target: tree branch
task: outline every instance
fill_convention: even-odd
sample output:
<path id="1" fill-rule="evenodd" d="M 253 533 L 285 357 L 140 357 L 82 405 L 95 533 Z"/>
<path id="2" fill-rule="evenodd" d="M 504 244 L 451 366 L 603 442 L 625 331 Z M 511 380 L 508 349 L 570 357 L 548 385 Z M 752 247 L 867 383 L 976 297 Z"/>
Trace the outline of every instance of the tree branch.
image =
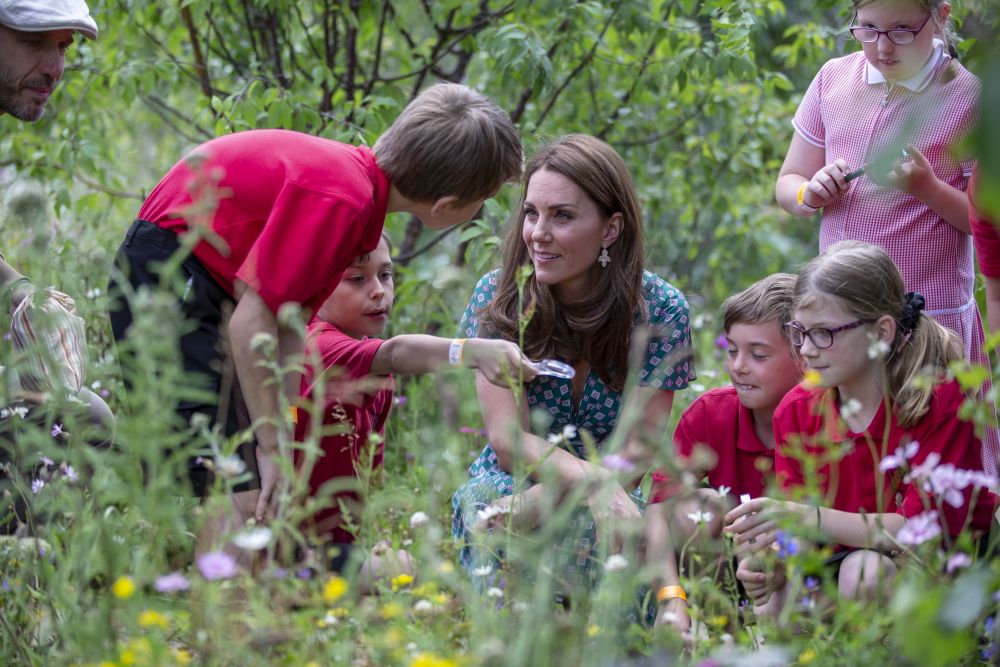
<path id="1" fill-rule="evenodd" d="M 210 99 L 214 94 L 209 74 L 202 51 L 199 38 L 191 14 L 190 5 L 182 4 L 180 13 L 182 20 L 188 32 L 191 42 L 194 61 L 194 71 L 199 81 L 202 93 Z"/>

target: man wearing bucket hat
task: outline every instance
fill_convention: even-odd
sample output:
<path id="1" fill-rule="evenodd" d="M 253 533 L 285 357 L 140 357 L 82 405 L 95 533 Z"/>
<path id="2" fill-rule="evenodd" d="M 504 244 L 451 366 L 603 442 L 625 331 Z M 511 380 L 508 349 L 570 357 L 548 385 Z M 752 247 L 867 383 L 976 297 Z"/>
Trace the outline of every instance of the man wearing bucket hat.
<path id="1" fill-rule="evenodd" d="M 30 122 L 38 120 L 44 112 L 46 101 L 63 75 L 66 49 L 72 44 L 74 31 L 95 40 L 99 30 L 84 0 L 0 0 L 0 115 L 5 113 L 21 120 Z"/>

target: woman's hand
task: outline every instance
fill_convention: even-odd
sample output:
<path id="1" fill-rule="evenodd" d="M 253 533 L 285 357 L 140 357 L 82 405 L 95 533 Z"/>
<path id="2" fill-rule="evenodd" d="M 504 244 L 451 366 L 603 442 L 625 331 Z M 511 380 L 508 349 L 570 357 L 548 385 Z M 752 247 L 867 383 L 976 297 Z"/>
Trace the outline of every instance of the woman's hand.
<path id="1" fill-rule="evenodd" d="M 595 522 L 596 539 L 600 540 L 603 534 L 607 534 L 610 539 L 609 554 L 621 553 L 630 524 L 636 526 L 642 515 L 632 498 L 610 474 L 602 473 L 600 482 L 596 482 L 597 488 L 587 495 L 587 502 Z"/>
<path id="2" fill-rule="evenodd" d="M 811 207 L 817 209 L 825 207 L 834 202 L 850 190 L 850 184 L 846 181 L 846 177 L 850 170 L 847 162 L 842 159 L 838 159 L 826 165 L 816 172 L 808 182 L 803 194 L 802 202 Z"/>
<path id="3" fill-rule="evenodd" d="M 795 503 L 763 497 L 759 497 L 743 503 L 725 515 L 725 531 L 732 535 L 736 547 L 749 547 L 756 550 L 766 548 L 777 541 L 777 532 L 781 529 L 782 518 L 797 514 L 801 515 L 803 506 Z"/>
<path id="4" fill-rule="evenodd" d="M 498 339 L 490 339 L 472 338 L 465 341 L 464 350 L 467 366 L 479 369 L 489 382 L 500 387 L 508 388 L 508 379 L 522 379 L 526 382 L 532 380 L 536 375 L 533 365 L 523 354 L 516 343 Z"/>

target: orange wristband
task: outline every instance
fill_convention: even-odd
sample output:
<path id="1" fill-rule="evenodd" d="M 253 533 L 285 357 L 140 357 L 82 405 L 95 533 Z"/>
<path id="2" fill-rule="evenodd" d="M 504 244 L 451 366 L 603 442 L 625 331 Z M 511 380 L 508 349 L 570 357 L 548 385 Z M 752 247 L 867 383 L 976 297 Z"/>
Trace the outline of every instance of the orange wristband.
<path id="1" fill-rule="evenodd" d="M 670 585 L 660 588 L 656 593 L 656 598 L 657 604 L 661 604 L 665 601 L 671 599 L 679 599 L 687 601 L 687 596 L 685 591 L 680 585 Z"/>
<path id="2" fill-rule="evenodd" d="M 287 411 L 287 418 L 290 423 L 294 425 L 298 424 L 298 406 L 288 406 Z"/>

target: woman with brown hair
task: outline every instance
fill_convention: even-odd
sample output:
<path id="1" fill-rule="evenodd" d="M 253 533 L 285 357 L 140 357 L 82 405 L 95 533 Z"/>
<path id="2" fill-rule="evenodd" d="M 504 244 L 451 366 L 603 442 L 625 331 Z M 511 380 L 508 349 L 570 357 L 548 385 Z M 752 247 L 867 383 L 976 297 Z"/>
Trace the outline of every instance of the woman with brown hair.
<path id="1" fill-rule="evenodd" d="M 642 216 L 629 172 L 622 158 L 605 142 L 587 135 L 567 135 L 539 151 L 527 164 L 521 200 L 512 217 L 502 249 L 502 266 L 480 279 L 460 326 L 463 335 L 502 338 L 520 343 L 527 358 L 556 359 L 573 367 L 564 377 L 541 374 L 517 392 L 492 385 L 478 374 L 477 389 L 489 443 L 470 468 L 471 478 L 453 496 L 453 535 L 462 542 L 461 561 L 480 590 L 501 586 L 512 568 L 502 565 L 503 555 L 487 544 L 507 518 L 517 530 L 538 528 L 546 514 L 567 499 L 582 500 L 590 511 L 579 511 L 555 539 L 568 548 L 554 560 L 553 575 L 563 588 L 588 583 L 599 542 L 593 533 L 614 537 L 612 551 L 620 549 L 615 533 L 641 512 L 626 490 L 636 488 L 652 461 L 653 443 L 659 442 L 671 410 L 674 392 L 693 380 L 688 305 L 681 291 L 644 269 Z M 604 456 L 601 460 L 587 454 L 590 448 Z"/>

